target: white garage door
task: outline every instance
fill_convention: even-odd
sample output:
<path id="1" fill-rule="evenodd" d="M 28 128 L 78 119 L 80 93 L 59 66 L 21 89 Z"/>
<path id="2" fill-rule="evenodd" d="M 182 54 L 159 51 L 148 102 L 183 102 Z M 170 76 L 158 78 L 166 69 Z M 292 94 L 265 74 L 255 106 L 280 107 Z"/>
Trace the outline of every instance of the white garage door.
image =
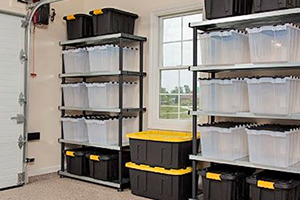
<path id="1" fill-rule="evenodd" d="M 24 67 L 19 60 L 20 50 L 23 49 L 24 43 L 24 29 L 20 27 L 22 18 L 20 17 L 0 13 L 0 22 L 1 26 L 0 33 L 0 189 L 16 186 L 21 184 L 22 180 L 23 168 L 24 149 L 18 143 L 20 137 L 23 138 L 23 122 L 14 118 L 17 116 L 23 115 L 23 106 L 19 102 L 19 95 L 24 91 Z"/>

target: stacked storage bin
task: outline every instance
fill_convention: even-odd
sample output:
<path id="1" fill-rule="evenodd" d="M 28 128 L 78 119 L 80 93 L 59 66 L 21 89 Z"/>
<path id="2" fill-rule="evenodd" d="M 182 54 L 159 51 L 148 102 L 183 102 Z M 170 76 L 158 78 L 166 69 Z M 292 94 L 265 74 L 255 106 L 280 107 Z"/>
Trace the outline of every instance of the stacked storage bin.
<path id="1" fill-rule="evenodd" d="M 202 56 L 202 61 L 203 65 L 219 65 L 230 64 L 249 63 L 250 59 L 249 54 L 249 48 L 248 35 L 244 32 L 236 30 L 228 30 L 230 31 L 225 31 L 207 32 L 200 34 L 200 44 Z"/>
<path id="2" fill-rule="evenodd" d="M 187 199 L 190 197 L 191 191 L 192 170 L 189 156 L 192 152 L 192 133 L 185 133 L 161 131 L 146 131 L 137 133 L 127 134 L 127 136 L 130 140 L 131 158 L 132 162 L 125 164 L 130 170 L 130 178 L 132 193 L 139 196 L 161 200 L 178 200 Z"/>
<path id="3" fill-rule="evenodd" d="M 248 135 L 249 149 L 249 156 L 250 162 L 264 165 L 280 167 L 286 168 L 300 161 L 300 135 L 299 126 L 281 125 L 268 124 L 264 125 L 249 127 L 246 130 Z"/>
<path id="4" fill-rule="evenodd" d="M 224 160 L 234 160 L 242 158 L 248 156 L 248 147 L 247 134 L 245 128 L 251 124 L 245 123 L 223 122 L 214 123 L 199 125 L 198 129 L 201 134 L 201 148 L 202 156 L 210 158 L 214 158 Z"/>
<path id="5" fill-rule="evenodd" d="M 201 103 L 200 107 L 201 107 L 203 111 L 210 112 L 244 112 L 249 111 L 248 93 L 246 80 L 241 78 L 228 78 L 226 79 L 200 79 L 201 91 L 200 89 L 201 95 Z"/>
<path id="6" fill-rule="evenodd" d="M 116 152 L 105 150 L 101 150 L 93 148 L 81 148 L 79 149 L 70 149 L 65 151 L 66 158 L 67 164 L 67 172 L 75 175 L 82 176 L 88 176 L 97 180 L 110 181 L 116 180 L 118 177 L 118 170 L 119 172 L 118 163 L 118 153 Z M 130 161 L 130 157 L 129 153 L 123 153 L 123 175 L 125 178 L 129 178 L 129 170 L 125 167 L 125 163 Z"/>
<path id="7" fill-rule="evenodd" d="M 278 172 L 268 171 L 264 171 L 247 178 L 247 182 L 251 185 L 251 194 L 252 200 L 296 200 L 300 199 L 300 179 L 299 175 Z"/>
<path id="8" fill-rule="evenodd" d="M 202 176 L 203 192 L 203 199 L 206 200 L 250 200 L 249 190 L 249 186 L 246 182 L 246 178 L 254 173 L 255 169 L 250 169 L 241 167 L 221 165 L 217 165 L 200 171 L 200 175 Z"/>

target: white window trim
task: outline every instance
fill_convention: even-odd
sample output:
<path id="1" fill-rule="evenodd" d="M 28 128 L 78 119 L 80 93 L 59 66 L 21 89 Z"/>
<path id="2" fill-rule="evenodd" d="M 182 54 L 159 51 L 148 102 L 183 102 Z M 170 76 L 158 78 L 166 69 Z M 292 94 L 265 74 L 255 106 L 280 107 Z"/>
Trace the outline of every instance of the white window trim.
<path id="1" fill-rule="evenodd" d="M 149 56 L 149 85 L 148 89 L 149 93 L 148 100 L 149 107 L 148 111 L 149 115 L 148 128 L 151 129 L 169 130 L 182 131 L 191 131 L 192 127 L 192 120 L 177 120 L 159 119 L 159 109 L 160 105 L 159 101 L 160 81 L 159 71 L 160 61 L 159 55 L 160 49 L 159 38 L 160 40 L 159 29 L 161 24 L 160 22 L 160 18 L 165 16 L 197 11 L 203 11 L 203 1 L 201 1 L 196 3 L 185 5 L 178 7 L 169 8 L 156 11 L 152 12 L 150 18 L 150 34 L 149 39 L 150 43 Z"/>

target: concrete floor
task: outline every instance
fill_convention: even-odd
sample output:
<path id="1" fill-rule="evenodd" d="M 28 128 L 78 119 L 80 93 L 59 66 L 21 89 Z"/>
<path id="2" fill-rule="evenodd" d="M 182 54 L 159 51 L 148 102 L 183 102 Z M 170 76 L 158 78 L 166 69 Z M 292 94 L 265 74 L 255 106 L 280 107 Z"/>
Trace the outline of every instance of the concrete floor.
<path id="1" fill-rule="evenodd" d="M 0 191 L 0 200 L 145 200 L 145 198 L 138 197 L 131 194 L 131 191 L 127 189 L 123 192 L 118 192 L 114 189 L 97 185 L 75 180 L 67 178 L 60 179 L 56 174 L 54 175 L 48 176 L 32 179 L 30 183 L 22 187 L 3 191 Z"/>

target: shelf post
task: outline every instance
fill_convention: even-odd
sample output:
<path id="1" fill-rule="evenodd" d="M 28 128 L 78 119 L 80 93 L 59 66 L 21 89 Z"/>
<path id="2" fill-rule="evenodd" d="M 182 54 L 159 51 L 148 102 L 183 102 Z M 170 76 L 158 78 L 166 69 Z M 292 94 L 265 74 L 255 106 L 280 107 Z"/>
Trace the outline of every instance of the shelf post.
<path id="1" fill-rule="evenodd" d="M 119 117 L 119 137 L 118 144 L 120 148 L 119 153 L 118 160 L 119 160 L 118 164 L 119 170 L 119 182 L 120 186 L 119 190 L 122 191 L 123 189 L 123 176 L 122 172 L 123 164 L 122 158 L 123 144 L 123 111 L 123 85 L 124 81 L 123 72 L 123 55 L 124 41 L 122 37 L 121 37 L 119 41 L 119 69 L 121 73 L 120 72 L 119 81 L 119 108 L 121 111 Z"/>
<path id="2" fill-rule="evenodd" d="M 64 153 L 65 149 L 65 143 L 61 143 L 61 171 L 65 171 L 65 157 Z M 63 106 L 65 105 L 63 89 L 61 87 L 61 105 Z M 62 73 L 65 73 L 64 56 L 64 53 L 62 56 Z M 64 139 L 64 132 L 63 127 L 63 123 L 61 120 L 61 138 Z M 64 117 L 65 115 L 66 110 L 65 112 L 65 110 L 61 110 L 61 117 Z M 65 84 L 66 82 L 66 78 L 62 78 L 62 84 Z M 63 48 L 62 46 L 62 50 L 66 50 L 66 49 L 65 45 Z"/>
<path id="3" fill-rule="evenodd" d="M 144 96 L 143 82 L 144 76 L 143 78 L 144 66 L 144 42 L 142 41 L 140 41 L 139 48 L 139 62 L 140 68 L 139 87 L 139 110 L 140 108 L 139 115 L 139 131 L 142 131 L 143 129 L 143 94 Z"/>
<path id="4" fill-rule="evenodd" d="M 197 161 L 192 160 L 192 169 L 193 167 L 192 176 L 192 199 L 196 199 L 197 197 L 198 188 L 197 173 Z M 198 62 L 198 57 L 197 59 L 198 53 L 198 46 L 197 42 L 198 34 L 197 28 L 193 28 L 193 66 L 197 66 Z M 193 115 L 192 120 L 193 128 L 192 133 L 193 131 L 193 155 L 196 155 L 198 151 L 197 146 L 198 148 L 197 139 L 197 116 L 195 115 Z M 197 111 L 197 72 L 195 71 L 193 71 L 193 111 Z"/>

